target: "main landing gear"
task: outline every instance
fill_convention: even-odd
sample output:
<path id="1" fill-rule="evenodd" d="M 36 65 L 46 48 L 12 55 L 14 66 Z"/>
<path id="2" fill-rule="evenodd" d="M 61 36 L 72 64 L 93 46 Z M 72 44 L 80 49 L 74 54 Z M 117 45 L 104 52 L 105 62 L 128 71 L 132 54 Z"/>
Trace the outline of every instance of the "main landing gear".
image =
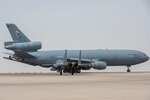
<path id="1" fill-rule="evenodd" d="M 62 69 L 59 71 L 60 73 L 61 76 L 63 72 L 62 73 Z"/>
<path id="2" fill-rule="evenodd" d="M 72 66 L 68 68 L 63 68 L 58 70 L 58 71 L 60 74 L 61 75 L 64 73 L 71 73 L 69 74 L 74 75 L 74 73 L 81 73 L 81 68 L 77 68 L 74 66 Z"/>
<path id="3" fill-rule="evenodd" d="M 130 67 L 132 66 L 127 66 L 127 72 L 131 72 Z"/>

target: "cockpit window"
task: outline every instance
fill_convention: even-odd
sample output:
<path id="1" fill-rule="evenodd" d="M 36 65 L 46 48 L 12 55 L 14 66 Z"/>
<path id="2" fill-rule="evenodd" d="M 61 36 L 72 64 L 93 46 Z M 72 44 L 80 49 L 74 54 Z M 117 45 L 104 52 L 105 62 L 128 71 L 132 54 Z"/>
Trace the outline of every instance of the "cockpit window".
<path id="1" fill-rule="evenodd" d="M 129 54 L 128 57 L 130 58 L 134 58 L 138 56 L 135 54 Z"/>
<path id="2" fill-rule="evenodd" d="M 130 54 L 129 56 L 130 58 L 134 58 L 134 55 Z"/>
<path id="3" fill-rule="evenodd" d="M 145 56 L 147 55 L 143 53 L 144 57 Z"/>

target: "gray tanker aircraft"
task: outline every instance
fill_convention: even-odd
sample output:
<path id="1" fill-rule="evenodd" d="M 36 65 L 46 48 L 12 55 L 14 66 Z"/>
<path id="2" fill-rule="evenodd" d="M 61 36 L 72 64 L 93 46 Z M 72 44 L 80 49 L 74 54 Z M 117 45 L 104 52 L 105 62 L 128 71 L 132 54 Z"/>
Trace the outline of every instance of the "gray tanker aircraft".
<path id="1" fill-rule="evenodd" d="M 36 66 L 37 65 L 38 65 L 45 68 L 50 68 L 51 71 L 56 71 L 60 73 L 61 76 L 63 72 L 64 73 L 71 73 L 72 75 L 75 73 L 80 73 L 82 69 L 83 70 L 88 70 L 92 68 L 99 70 L 103 70 L 106 69 L 107 66 L 127 66 L 127 72 L 130 72 L 130 67 L 133 65 L 139 64 L 149 60 L 149 57 L 144 53 L 139 51 L 133 50 L 100 50 L 102 49 L 96 50 L 63 50 L 43 51 L 38 51 L 42 46 L 41 42 L 35 42 L 31 41 L 28 37 L 25 36 L 23 32 L 22 33 L 15 24 L 6 24 L 7 27 L 10 33 L 13 40 L 13 41 L 6 42 L 4 43 L 5 49 L 11 50 L 15 53 L 14 54 L 6 53 L 4 53 L 9 55 L 9 57 L 3 57 L 6 59 L 23 63 Z"/>

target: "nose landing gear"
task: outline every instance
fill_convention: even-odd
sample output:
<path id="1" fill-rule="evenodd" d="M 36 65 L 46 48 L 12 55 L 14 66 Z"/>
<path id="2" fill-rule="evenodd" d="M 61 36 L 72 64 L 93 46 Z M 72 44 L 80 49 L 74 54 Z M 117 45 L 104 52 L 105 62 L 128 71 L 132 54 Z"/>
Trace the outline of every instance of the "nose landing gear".
<path id="1" fill-rule="evenodd" d="M 132 66 L 127 66 L 127 72 L 131 72 L 130 67 Z"/>

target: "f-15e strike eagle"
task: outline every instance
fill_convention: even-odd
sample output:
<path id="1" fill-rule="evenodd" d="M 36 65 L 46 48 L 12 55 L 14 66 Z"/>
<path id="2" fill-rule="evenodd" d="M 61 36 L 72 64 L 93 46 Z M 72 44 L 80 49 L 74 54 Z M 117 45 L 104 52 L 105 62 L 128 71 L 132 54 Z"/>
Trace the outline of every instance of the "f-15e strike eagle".
<path id="1" fill-rule="evenodd" d="M 5 53 L 9 55 L 9 57 L 3 57 L 6 59 L 23 63 L 36 66 L 37 65 L 46 68 L 50 68 L 51 71 L 56 71 L 60 73 L 61 76 L 63 72 L 64 73 L 71 73 L 72 75 L 75 73 L 80 73 L 82 69 L 83 70 L 88 70 L 92 68 L 99 70 L 103 70 L 106 69 L 107 66 L 127 66 L 127 72 L 130 72 L 130 67 L 133 65 L 139 64 L 149 60 L 149 57 L 144 53 L 139 51 L 133 50 L 86 50 L 63 50 L 43 51 L 38 51 L 42 46 L 41 42 L 34 42 L 30 40 L 27 36 L 25 36 L 23 32 L 21 32 L 15 24 L 6 24 L 7 27 L 10 33 L 13 40 L 14 41 L 4 42 L 4 45 L 5 49 L 10 50 L 12 50 L 14 53 L 15 54 Z"/>

